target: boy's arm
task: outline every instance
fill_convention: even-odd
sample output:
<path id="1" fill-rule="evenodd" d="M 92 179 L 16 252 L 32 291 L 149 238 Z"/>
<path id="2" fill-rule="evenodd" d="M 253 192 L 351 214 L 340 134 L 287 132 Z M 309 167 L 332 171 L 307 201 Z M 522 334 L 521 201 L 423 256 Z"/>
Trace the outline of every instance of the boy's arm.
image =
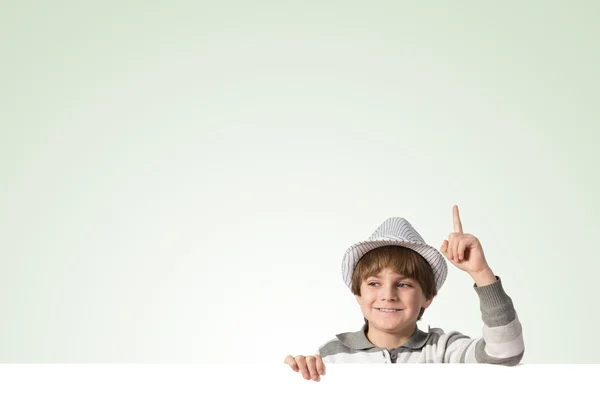
<path id="1" fill-rule="evenodd" d="M 468 273 L 475 282 L 475 289 L 479 297 L 482 317 L 484 323 L 483 330 L 483 338 L 472 340 L 465 336 L 455 333 L 447 335 L 440 346 L 444 352 L 443 356 L 444 362 L 473 362 L 512 365 L 518 364 L 522 358 L 524 351 L 524 346 L 521 326 L 511 300 L 504 290 L 500 280 L 489 267 L 480 242 L 474 235 L 464 233 L 457 205 L 453 206 L 453 218 L 454 230 L 442 244 L 440 251 L 455 267 Z"/>
<path id="2" fill-rule="evenodd" d="M 524 344 L 521 325 L 511 299 L 504 290 L 500 278 L 492 274 L 491 269 L 485 278 L 476 279 L 475 290 L 479 298 L 482 319 L 484 324 L 482 338 L 476 339 L 470 339 L 463 335 L 456 334 L 445 339 L 441 346 L 445 348 L 444 355 L 444 362 L 468 362 L 497 364 L 511 366 L 517 365 L 522 359 L 524 352 Z"/>
<path id="3" fill-rule="evenodd" d="M 511 299 L 504 290 L 500 279 L 495 276 L 496 281 L 489 285 L 474 287 L 480 299 L 480 307 L 483 324 L 483 337 L 476 342 L 474 353 L 474 362 L 510 365 L 517 365 L 522 359 L 524 352 L 524 344 L 521 325 Z"/>

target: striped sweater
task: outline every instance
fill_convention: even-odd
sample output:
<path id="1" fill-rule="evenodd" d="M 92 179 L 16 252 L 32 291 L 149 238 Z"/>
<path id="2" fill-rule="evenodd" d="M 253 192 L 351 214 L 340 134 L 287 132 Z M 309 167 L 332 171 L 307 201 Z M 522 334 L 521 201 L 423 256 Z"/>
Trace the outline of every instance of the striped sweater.
<path id="1" fill-rule="evenodd" d="M 521 325 L 511 299 L 505 292 L 498 276 L 497 280 L 494 284 L 474 288 L 479 298 L 483 324 L 482 337 L 472 339 L 458 332 L 453 331 L 446 333 L 440 328 L 430 328 L 425 332 L 417 328 L 410 339 L 398 347 L 390 350 L 374 346 L 366 337 L 367 324 L 360 331 L 340 334 L 320 347 L 318 352 L 325 363 L 483 363 L 507 365 L 518 365 L 523 356 L 524 348 Z"/>

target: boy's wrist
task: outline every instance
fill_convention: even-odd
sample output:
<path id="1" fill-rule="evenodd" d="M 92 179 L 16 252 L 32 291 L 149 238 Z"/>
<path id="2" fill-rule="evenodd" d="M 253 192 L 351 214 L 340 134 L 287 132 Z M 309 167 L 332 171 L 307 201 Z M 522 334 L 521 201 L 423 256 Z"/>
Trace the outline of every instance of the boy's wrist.
<path id="1" fill-rule="evenodd" d="M 490 267 L 488 267 L 483 270 L 479 272 L 475 273 L 470 273 L 471 276 L 475 283 L 477 287 L 481 287 L 493 284 L 497 281 L 496 277 Z"/>

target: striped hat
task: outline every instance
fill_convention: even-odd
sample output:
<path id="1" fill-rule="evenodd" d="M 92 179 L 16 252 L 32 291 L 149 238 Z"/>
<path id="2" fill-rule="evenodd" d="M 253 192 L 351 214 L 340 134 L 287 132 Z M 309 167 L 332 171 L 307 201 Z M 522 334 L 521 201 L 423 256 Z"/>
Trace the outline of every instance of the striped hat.
<path id="1" fill-rule="evenodd" d="M 408 248 L 420 254 L 432 267 L 437 290 L 441 288 L 447 276 L 447 264 L 443 256 L 438 250 L 431 246 L 427 245 L 423 239 L 407 220 L 397 217 L 393 217 L 385 220 L 369 238 L 368 240 L 355 243 L 345 252 L 342 262 L 342 276 L 348 288 L 352 289 L 352 275 L 357 264 L 363 255 L 372 250 L 380 247 L 394 245 Z"/>

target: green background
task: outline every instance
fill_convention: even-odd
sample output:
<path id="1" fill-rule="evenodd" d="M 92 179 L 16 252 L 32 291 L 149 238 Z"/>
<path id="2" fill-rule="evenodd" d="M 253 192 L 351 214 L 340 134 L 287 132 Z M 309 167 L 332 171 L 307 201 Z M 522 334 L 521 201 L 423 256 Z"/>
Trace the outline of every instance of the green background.
<path id="1" fill-rule="evenodd" d="M 217 1 L 0 2 L 0 362 L 281 362 L 287 353 L 309 353 L 338 333 L 360 328 L 362 315 L 341 280 L 341 255 L 352 242 L 367 238 L 387 216 L 405 216 L 430 244 L 438 247 L 452 230 L 451 205 L 459 204 L 465 231 L 480 238 L 492 269 L 501 277 L 523 324 L 526 348 L 524 363 L 599 363 L 597 298 L 600 288 L 596 271 L 600 177 L 598 166 L 600 122 L 598 1 L 299 2 Z M 421 322 L 475 336 L 482 333 L 478 302 L 467 275 L 450 266 L 447 283 Z"/>

